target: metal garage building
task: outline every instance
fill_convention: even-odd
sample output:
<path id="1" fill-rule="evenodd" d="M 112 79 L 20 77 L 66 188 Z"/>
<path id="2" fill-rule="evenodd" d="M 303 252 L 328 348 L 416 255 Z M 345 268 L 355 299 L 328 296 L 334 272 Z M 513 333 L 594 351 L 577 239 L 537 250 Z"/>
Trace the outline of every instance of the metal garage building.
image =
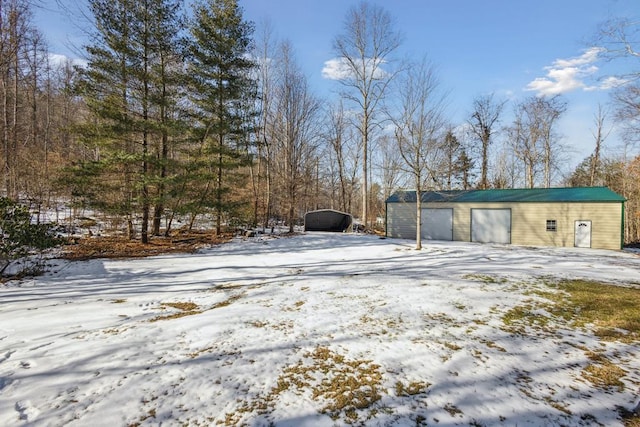
<path id="1" fill-rule="evenodd" d="M 345 232 L 350 231 L 353 222 L 353 218 L 350 214 L 329 209 L 325 209 L 321 210 L 311 211 L 305 214 L 304 223 L 304 227 L 305 231 L 317 231 L 340 232 Z"/>
<path id="2" fill-rule="evenodd" d="M 579 188 L 521 189 L 431 191 L 422 193 L 422 238 L 426 240 L 446 240 L 541 246 L 586 247 L 608 249 L 621 249 L 623 242 L 624 198 L 605 187 L 583 187 Z M 399 191 L 386 200 L 386 235 L 390 237 L 416 239 L 416 191 Z"/>

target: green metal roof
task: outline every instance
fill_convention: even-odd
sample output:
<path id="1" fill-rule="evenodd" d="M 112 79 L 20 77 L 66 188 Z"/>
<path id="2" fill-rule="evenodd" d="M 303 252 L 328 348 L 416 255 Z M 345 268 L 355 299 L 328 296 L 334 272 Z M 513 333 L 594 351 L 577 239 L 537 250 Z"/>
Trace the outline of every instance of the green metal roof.
<path id="1" fill-rule="evenodd" d="M 550 188 L 516 189 L 465 190 L 437 191 L 422 192 L 421 202 L 447 202 L 470 203 L 515 202 L 624 202 L 625 198 L 605 187 L 575 187 L 571 188 Z M 401 203 L 405 202 L 416 203 L 416 191 L 397 191 L 386 200 L 387 203 Z"/>

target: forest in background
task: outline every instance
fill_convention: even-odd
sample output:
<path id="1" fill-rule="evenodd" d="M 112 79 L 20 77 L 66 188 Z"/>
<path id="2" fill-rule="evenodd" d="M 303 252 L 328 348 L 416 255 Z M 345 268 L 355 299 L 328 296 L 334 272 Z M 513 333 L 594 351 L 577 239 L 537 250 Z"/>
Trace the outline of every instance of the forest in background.
<path id="1" fill-rule="evenodd" d="M 423 190 L 550 187 L 555 186 L 607 186 L 625 197 L 625 242 L 640 242 L 640 157 L 637 150 L 640 121 L 640 68 L 619 77 L 627 82 L 612 92 L 611 106 L 601 108 L 593 120 L 594 149 L 575 170 L 565 170 L 566 148 L 556 126 L 568 106 L 563 97 L 532 97 L 510 103 L 493 94 L 476 97 L 466 123 L 451 123 L 446 112 L 446 94 L 434 65 L 423 59 L 403 60 L 397 57 L 402 38 L 387 10 L 363 1 L 348 10 L 342 31 L 334 37 L 333 49 L 344 72 L 336 99 L 319 99 L 300 68 L 291 42 L 275 38 L 274 30 L 245 21 L 237 0 L 199 0 L 189 9 L 179 0 L 89 0 L 95 26 L 86 49 L 86 64 L 53 60 L 42 32 L 33 25 L 33 3 L 26 0 L 0 0 L 0 156 L 3 195 L 26 204 L 34 212 L 52 211 L 63 205 L 100 214 L 110 227 L 144 243 L 181 228 L 194 228 L 203 223 L 213 224 L 216 235 L 233 228 L 285 224 L 292 228 L 308 210 L 330 208 L 352 213 L 368 228 L 377 228 L 384 215 L 384 200 L 399 187 Z M 611 59 L 640 57 L 636 42 L 640 26 L 631 19 L 608 20 L 597 37 L 602 49 Z M 612 127 L 623 129 L 624 148 L 604 149 Z M 513 120 L 504 120 L 507 110 L 512 111 Z"/>

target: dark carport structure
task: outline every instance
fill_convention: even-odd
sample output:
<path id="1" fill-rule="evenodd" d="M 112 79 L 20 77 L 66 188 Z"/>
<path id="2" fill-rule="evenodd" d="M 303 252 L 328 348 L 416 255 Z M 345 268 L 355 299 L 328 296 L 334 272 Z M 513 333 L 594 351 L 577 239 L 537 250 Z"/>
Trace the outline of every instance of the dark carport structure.
<path id="1" fill-rule="evenodd" d="M 352 216 L 349 214 L 329 209 L 324 209 L 322 210 L 310 211 L 305 214 L 305 231 L 317 231 L 340 232 L 350 231 L 353 220 Z"/>

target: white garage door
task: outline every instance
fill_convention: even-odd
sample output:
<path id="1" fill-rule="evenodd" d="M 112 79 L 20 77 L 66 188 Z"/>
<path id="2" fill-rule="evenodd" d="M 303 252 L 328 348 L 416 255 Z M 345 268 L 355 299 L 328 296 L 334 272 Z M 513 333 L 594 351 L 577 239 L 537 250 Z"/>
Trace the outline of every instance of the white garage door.
<path id="1" fill-rule="evenodd" d="M 500 243 L 507 244 L 511 243 L 511 209 L 471 209 L 472 222 L 471 227 L 472 242 L 493 243 Z"/>
<path id="2" fill-rule="evenodd" d="M 422 209 L 421 218 L 421 238 L 428 240 L 453 240 L 453 209 L 439 208 L 428 208 Z"/>

